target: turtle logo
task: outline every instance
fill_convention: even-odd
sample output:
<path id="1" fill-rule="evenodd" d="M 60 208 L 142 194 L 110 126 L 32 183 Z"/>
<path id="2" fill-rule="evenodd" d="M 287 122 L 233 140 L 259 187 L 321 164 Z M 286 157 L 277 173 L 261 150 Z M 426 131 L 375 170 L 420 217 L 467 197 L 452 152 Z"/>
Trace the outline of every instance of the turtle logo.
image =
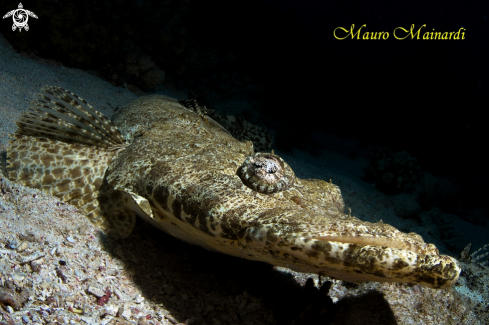
<path id="1" fill-rule="evenodd" d="M 13 17 L 13 20 L 12 31 L 14 31 L 18 28 L 21 33 L 22 28 L 24 28 L 27 32 L 29 29 L 29 27 L 27 23 L 28 21 L 28 17 L 30 16 L 37 19 L 38 17 L 31 11 L 23 9 L 23 7 L 22 3 L 19 3 L 18 8 L 9 12 L 3 16 L 3 19 L 7 18 L 11 16 Z"/>

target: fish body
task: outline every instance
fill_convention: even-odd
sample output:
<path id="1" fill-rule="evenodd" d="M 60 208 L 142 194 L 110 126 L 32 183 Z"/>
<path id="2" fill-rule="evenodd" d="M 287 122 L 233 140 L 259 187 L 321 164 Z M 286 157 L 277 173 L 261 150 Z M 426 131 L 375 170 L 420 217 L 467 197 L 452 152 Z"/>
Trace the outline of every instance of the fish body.
<path id="1" fill-rule="evenodd" d="M 365 222 L 343 212 L 345 207 L 340 189 L 330 181 L 297 178 L 292 169 L 283 159 L 273 153 L 254 153 L 252 142 L 236 140 L 220 125 L 207 116 L 193 112 L 169 97 L 157 95 L 143 96 L 115 113 L 111 122 L 78 96 L 57 87 L 45 87 L 20 121 L 8 154 L 11 178 L 32 187 L 37 187 L 75 205 L 90 219 L 121 238 L 129 235 L 138 216 L 170 234 L 187 242 L 230 255 L 353 282 L 370 281 L 419 283 L 432 288 L 441 288 L 453 285 L 459 276 L 460 268 L 456 260 L 449 256 L 440 255 L 434 245 L 425 243 L 416 233 L 406 234 L 387 224 Z"/>

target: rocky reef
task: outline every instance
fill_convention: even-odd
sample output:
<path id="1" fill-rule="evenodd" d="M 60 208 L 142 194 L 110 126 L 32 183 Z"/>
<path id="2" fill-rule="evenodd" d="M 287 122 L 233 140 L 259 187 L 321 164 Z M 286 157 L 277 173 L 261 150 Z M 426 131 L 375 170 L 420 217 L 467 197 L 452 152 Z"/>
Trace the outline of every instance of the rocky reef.
<path id="1" fill-rule="evenodd" d="M 225 93 L 233 95 L 245 92 L 251 81 L 240 70 L 232 50 L 218 50 L 206 45 L 205 41 L 190 35 L 189 29 L 195 29 L 200 22 L 195 19 L 199 14 L 199 7 L 192 0 L 174 1 L 131 1 L 127 0 L 109 1 L 75 1 L 42 0 L 29 4 L 29 9 L 40 18 L 33 21 L 30 33 L 4 33 L 6 38 L 16 50 L 33 58 L 42 58 L 56 61 L 66 66 L 93 71 L 114 85 L 121 86 L 128 84 L 144 89 L 156 89 L 166 80 L 186 88 Z M 19 2 L 5 1 L 5 7 L 16 8 Z"/>
<path id="2" fill-rule="evenodd" d="M 417 158 L 411 157 L 409 153 L 405 151 L 397 152 L 393 150 L 378 146 L 374 148 L 374 156 L 370 161 L 365 170 L 365 180 L 374 184 L 381 191 L 387 194 L 391 194 L 403 192 L 412 192 L 417 187 L 421 186 L 421 179 L 423 178 Z"/>

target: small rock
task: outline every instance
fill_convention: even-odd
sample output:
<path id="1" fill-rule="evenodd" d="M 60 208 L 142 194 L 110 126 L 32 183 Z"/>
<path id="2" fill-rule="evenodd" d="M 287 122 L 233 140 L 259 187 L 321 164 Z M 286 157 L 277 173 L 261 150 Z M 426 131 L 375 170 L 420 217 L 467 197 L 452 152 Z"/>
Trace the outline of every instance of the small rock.
<path id="1" fill-rule="evenodd" d="M 127 320 L 131 317 L 131 313 L 132 314 L 130 309 L 128 308 L 124 308 L 124 309 L 121 314 L 121 317 Z"/>
<path id="2" fill-rule="evenodd" d="M 32 319 L 35 322 L 40 323 L 41 321 L 40 317 L 35 313 L 31 311 Z"/>
<path id="3" fill-rule="evenodd" d="M 29 246 L 28 242 L 24 242 L 26 241 L 22 242 L 21 246 L 20 244 L 19 247 L 17 249 L 18 252 L 21 252 L 28 248 Z"/>
<path id="4" fill-rule="evenodd" d="M 129 300 L 128 299 L 128 297 L 119 290 L 116 288 L 114 288 L 114 292 L 120 300 L 125 301 Z"/>
<path id="5" fill-rule="evenodd" d="M 71 246 L 75 246 L 74 245 L 76 242 L 76 240 L 71 237 L 66 237 L 67 242 L 68 242 L 67 244 Z"/>
<path id="6" fill-rule="evenodd" d="M 45 256 L 45 253 L 41 252 L 36 252 L 32 254 L 24 257 L 22 258 L 21 263 L 27 263 L 38 259 Z"/>
<path id="7" fill-rule="evenodd" d="M 16 286 L 19 286 L 22 281 L 24 280 L 25 276 L 24 274 L 18 273 L 13 273 L 11 276 L 13 281 Z"/>
<path id="8" fill-rule="evenodd" d="M 35 260 L 31 261 L 31 263 L 30 264 L 33 271 L 39 273 L 41 269 L 43 264 L 44 264 L 44 258 L 42 258 Z"/>
<path id="9" fill-rule="evenodd" d="M 84 316 L 80 317 L 82 321 L 83 320 L 85 323 L 90 324 L 95 324 L 96 322 L 96 320 L 94 318 L 90 317 L 82 317 Z"/>
<path id="10" fill-rule="evenodd" d="M 106 314 L 108 315 L 115 316 L 113 317 L 117 316 L 117 315 L 119 308 L 118 306 L 111 304 L 107 304 L 104 309 Z"/>
<path id="11" fill-rule="evenodd" d="M 105 316 L 101 322 L 102 325 L 104 325 L 109 323 L 115 318 L 112 316 L 109 315 Z"/>
<path id="12" fill-rule="evenodd" d="M 99 298 L 105 295 L 105 292 L 102 290 L 93 286 L 89 286 L 88 288 L 88 292 L 97 297 L 98 298 Z"/>
<path id="13" fill-rule="evenodd" d="M 138 320 L 138 325 L 146 325 L 148 324 L 146 316 L 141 316 Z"/>
<path id="14" fill-rule="evenodd" d="M 138 304 L 143 302 L 144 301 L 144 297 L 143 297 L 139 294 L 138 293 L 134 299 L 135 302 L 138 303 Z"/>
<path id="15" fill-rule="evenodd" d="M 7 245 L 6 243 L 6 247 L 10 249 L 15 249 L 19 246 L 17 241 L 15 240 L 13 240 L 9 242 L 8 243 Z"/>

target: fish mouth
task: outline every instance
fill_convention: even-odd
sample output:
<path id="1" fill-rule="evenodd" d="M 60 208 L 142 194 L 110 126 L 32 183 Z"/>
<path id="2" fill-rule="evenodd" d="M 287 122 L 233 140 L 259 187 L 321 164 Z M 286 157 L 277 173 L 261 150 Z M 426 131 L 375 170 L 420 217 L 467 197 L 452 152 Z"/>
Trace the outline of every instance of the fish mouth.
<path id="1" fill-rule="evenodd" d="M 414 252 L 415 253 L 433 255 L 439 255 L 438 249 L 432 244 L 415 244 L 407 242 L 400 241 L 390 238 L 378 236 L 368 236 L 364 235 L 362 236 L 312 236 L 304 238 L 306 241 L 312 239 L 329 242 L 336 242 L 369 246 L 381 246 Z"/>
<path id="2" fill-rule="evenodd" d="M 302 251 L 293 250 L 289 253 L 299 260 L 317 266 L 315 273 L 324 274 L 334 278 L 351 282 L 362 282 L 366 281 L 418 283 L 431 288 L 444 288 L 452 286 L 457 280 L 461 271 L 457 261 L 452 257 L 439 254 L 435 246 L 431 244 L 417 245 L 408 244 L 388 238 L 364 237 L 347 237 L 322 236 L 310 238 L 303 237 L 304 245 Z M 305 267 L 309 270 L 313 269 Z"/>
<path id="3" fill-rule="evenodd" d="M 310 233 L 302 234 L 286 234 L 283 230 L 279 236 L 274 226 L 271 227 L 260 227 L 248 230 L 243 244 L 257 253 L 253 259 L 261 260 L 274 265 L 283 266 L 301 272 L 318 274 L 345 281 L 358 283 L 367 281 L 416 283 L 432 288 L 444 288 L 452 286 L 457 280 L 461 271 L 457 261 L 453 257 L 441 255 L 433 244 L 425 244 L 418 235 L 401 233 L 385 234 L 371 234 L 363 233 L 352 236 L 343 234 L 333 235 L 315 235 Z"/>

